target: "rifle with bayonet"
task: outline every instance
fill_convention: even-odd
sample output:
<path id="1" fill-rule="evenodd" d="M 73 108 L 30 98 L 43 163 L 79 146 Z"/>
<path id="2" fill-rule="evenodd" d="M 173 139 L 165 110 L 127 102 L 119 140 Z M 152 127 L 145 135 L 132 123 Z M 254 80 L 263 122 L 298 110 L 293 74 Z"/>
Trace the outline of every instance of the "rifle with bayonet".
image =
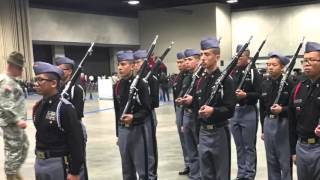
<path id="1" fill-rule="evenodd" d="M 91 55 L 93 51 L 93 47 L 95 43 L 93 42 L 92 42 L 89 48 L 84 56 L 80 62 L 77 68 L 74 72 L 71 78 L 67 83 L 61 94 L 61 97 L 65 99 L 68 99 L 70 95 L 68 93 L 75 84 L 81 73 L 82 69 L 82 67 L 84 63 L 87 58 L 87 57 Z"/>
<path id="2" fill-rule="evenodd" d="M 284 90 L 285 85 L 287 84 L 287 80 L 289 77 L 295 65 L 296 61 L 296 60 L 301 49 L 303 45 L 305 37 L 304 36 L 298 47 L 295 53 L 291 59 L 289 64 L 280 82 L 280 83 L 277 95 L 273 104 L 278 104 L 283 90 Z"/>
<path id="3" fill-rule="evenodd" d="M 251 61 L 247 66 L 244 72 L 241 80 L 237 88 L 238 89 L 242 89 L 243 83 L 244 85 L 245 80 L 249 73 L 252 68 L 253 66 L 254 68 L 255 63 L 259 57 L 260 52 L 265 44 L 267 39 L 267 37 L 261 44 L 259 48 L 252 59 L 251 60 Z"/>
<path id="4" fill-rule="evenodd" d="M 205 105 L 212 105 L 214 99 L 219 89 L 223 84 L 225 80 L 229 75 L 235 67 L 237 64 L 238 60 L 242 54 L 247 48 L 249 46 L 250 42 L 253 37 L 251 36 L 249 40 L 245 43 L 236 55 L 232 58 L 231 62 L 221 74 L 215 82 L 216 83 L 212 86 L 212 90 L 210 96 L 205 103 Z"/>
<path id="5" fill-rule="evenodd" d="M 167 55 L 170 51 L 174 43 L 175 42 L 171 42 L 171 44 L 169 46 L 159 58 L 157 58 L 157 59 L 154 66 L 153 67 L 143 79 L 146 82 L 148 82 L 150 77 L 151 77 L 157 72 L 158 72 L 159 69 L 163 61 Z"/>
<path id="6" fill-rule="evenodd" d="M 147 67 L 147 61 L 144 61 L 141 67 L 139 72 L 138 73 L 135 77 L 130 86 L 129 94 L 128 99 L 128 100 L 124 109 L 122 113 L 121 118 L 125 115 L 124 114 L 128 113 L 130 108 L 132 107 L 132 103 L 133 101 L 136 97 L 138 89 L 137 90 L 137 85 L 139 81 L 142 77 L 142 76 L 145 71 Z M 149 59 L 151 56 L 156 45 L 158 37 L 158 35 L 157 34 L 153 41 L 148 51 L 147 55 L 147 59 Z"/>

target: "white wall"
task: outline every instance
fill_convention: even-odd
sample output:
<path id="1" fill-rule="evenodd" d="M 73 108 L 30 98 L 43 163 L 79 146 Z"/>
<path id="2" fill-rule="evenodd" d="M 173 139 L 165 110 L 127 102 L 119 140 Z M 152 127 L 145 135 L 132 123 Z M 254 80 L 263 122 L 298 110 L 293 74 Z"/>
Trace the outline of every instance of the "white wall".
<path id="1" fill-rule="evenodd" d="M 231 41 L 232 43 L 231 34 L 231 14 L 229 5 L 217 4 L 216 9 L 216 31 L 217 37 L 221 37 L 222 38 L 220 43 L 221 55 L 221 60 L 224 60 L 224 67 L 221 67 L 223 70 L 230 61 L 231 57 L 231 48 L 232 50 Z"/>
<path id="2" fill-rule="evenodd" d="M 298 45 L 304 35 L 308 41 L 313 41 L 320 42 L 319 29 L 320 31 L 320 4 L 313 4 L 311 5 L 306 5 L 286 7 L 253 10 L 247 11 L 233 12 L 231 16 L 232 32 L 232 42 L 233 52 L 235 52 L 235 46 L 239 43 L 245 42 L 250 35 L 254 35 L 250 48 L 254 53 L 264 38 L 269 34 L 267 42 L 260 55 L 265 57 L 271 51 L 277 51 L 285 55 L 293 55 L 298 46 Z M 304 47 L 300 53 L 302 56 L 304 49 Z M 300 67 L 300 62 L 296 64 Z"/>
<path id="3" fill-rule="evenodd" d="M 109 16 L 89 14 L 73 12 L 61 11 L 44 9 L 30 8 L 30 18 L 31 24 L 32 40 L 43 41 L 52 41 L 69 42 L 86 43 L 94 41 L 97 43 L 107 44 L 114 45 L 112 44 L 121 45 L 138 45 L 139 41 L 138 18 L 129 18 Z"/>
<path id="4" fill-rule="evenodd" d="M 54 45 L 53 50 L 53 57 L 55 58 L 56 57 L 60 57 L 58 56 L 63 57 L 65 56 L 65 52 L 64 47 L 63 45 Z"/>
<path id="5" fill-rule="evenodd" d="M 176 41 L 171 51 L 167 56 L 164 63 L 168 66 L 168 73 L 177 72 L 177 69 L 175 64 L 176 60 L 176 53 L 184 50 L 187 48 L 193 48 L 200 49 L 200 41 L 203 37 L 212 36 L 216 36 L 216 28 L 215 7 L 215 3 L 205 4 L 189 6 L 184 6 L 176 8 L 165 9 L 149 10 L 139 12 L 140 32 L 140 40 L 142 48 L 146 48 L 146 50 L 156 34 L 158 34 L 159 38 L 155 53 L 159 55 L 168 47 L 171 41 Z"/>

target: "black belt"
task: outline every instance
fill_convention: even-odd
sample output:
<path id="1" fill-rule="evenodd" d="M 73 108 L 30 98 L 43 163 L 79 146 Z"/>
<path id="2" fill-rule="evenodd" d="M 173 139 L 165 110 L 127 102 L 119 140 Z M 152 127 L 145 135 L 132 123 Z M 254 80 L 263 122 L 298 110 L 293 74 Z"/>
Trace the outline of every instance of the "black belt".
<path id="1" fill-rule="evenodd" d="M 319 138 L 315 137 L 309 137 L 311 138 L 305 137 L 299 137 L 299 141 L 302 143 L 307 144 L 315 144 L 320 143 L 320 142 Z"/>
<path id="2" fill-rule="evenodd" d="M 251 104 L 241 103 L 237 103 L 236 105 L 237 107 L 248 106 L 254 106 L 256 104 Z"/>
<path id="3" fill-rule="evenodd" d="M 121 127 L 129 128 L 135 126 L 137 126 L 142 124 L 144 123 L 135 123 L 129 124 L 121 122 L 117 124 Z"/>
<path id="4" fill-rule="evenodd" d="M 40 159 L 47 159 L 56 157 L 60 157 L 67 156 L 68 154 L 67 152 L 63 151 L 42 151 L 36 150 L 35 153 L 36 157 Z"/>
<path id="5" fill-rule="evenodd" d="M 271 119 L 277 119 L 278 117 L 278 115 L 270 114 L 267 116 Z"/>
<path id="6" fill-rule="evenodd" d="M 120 128 L 121 127 L 124 127 L 129 128 L 133 126 L 133 124 L 121 123 L 119 123 Z"/>
<path id="7" fill-rule="evenodd" d="M 247 104 L 242 104 L 238 103 L 237 102 L 236 107 L 241 107 L 246 105 Z"/>
<path id="8" fill-rule="evenodd" d="M 189 113 L 192 113 L 194 111 L 190 108 L 186 108 L 183 110 Z"/>
<path id="9" fill-rule="evenodd" d="M 224 127 L 226 125 L 221 125 L 207 124 L 201 124 L 201 128 L 207 130 L 214 130 L 218 128 Z"/>

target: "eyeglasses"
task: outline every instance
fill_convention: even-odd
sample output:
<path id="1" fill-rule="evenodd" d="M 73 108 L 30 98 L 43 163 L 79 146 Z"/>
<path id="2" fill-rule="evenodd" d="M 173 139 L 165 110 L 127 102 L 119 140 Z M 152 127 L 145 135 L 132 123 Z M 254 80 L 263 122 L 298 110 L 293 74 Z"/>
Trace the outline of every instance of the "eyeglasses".
<path id="1" fill-rule="evenodd" d="M 308 58 L 304 58 L 302 62 L 302 63 L 306 64 L 304 63 L 309 63 L 320 62 L 320 59 L 314 59 Z"/>
<path id="2" fill-rule="evenodd" d="M 69 68 L 64 68 L 66 69 L 61 69 L 64 71 L 72 70 Z"/>
<path id="3" fill-rule="evenodd" d="M 38 83 L 43 83 L 45 81 L 52 81 L 54 80 L 42 78 L 38 77 L 39 78 L 35 78 L 34 81 Z"/>

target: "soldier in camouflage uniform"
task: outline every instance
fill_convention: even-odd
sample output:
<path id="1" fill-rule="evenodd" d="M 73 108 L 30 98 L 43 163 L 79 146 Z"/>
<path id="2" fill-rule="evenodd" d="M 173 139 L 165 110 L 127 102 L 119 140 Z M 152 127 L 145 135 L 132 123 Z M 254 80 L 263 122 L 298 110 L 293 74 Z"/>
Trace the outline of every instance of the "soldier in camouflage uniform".
<path id="1" fill-rule="evenodd" d="M 21 76 L 23 70 L 24 60 L 23 55 L 17 52 L 12 52 L 7 60 L 7 66 L 5 74 L 0 74 L 0 126 L 3 131 L 4 144 L 5 158 L 5 172 L 8 180 L 22 180 L 19 170 L 26 158 L 29 145 L 24 129 L 25 129 L 27 125 L 26 120 L 26 116 L 25 101 L 23 91 L 20 86 L 17 82 L 15 78 Z"/>

